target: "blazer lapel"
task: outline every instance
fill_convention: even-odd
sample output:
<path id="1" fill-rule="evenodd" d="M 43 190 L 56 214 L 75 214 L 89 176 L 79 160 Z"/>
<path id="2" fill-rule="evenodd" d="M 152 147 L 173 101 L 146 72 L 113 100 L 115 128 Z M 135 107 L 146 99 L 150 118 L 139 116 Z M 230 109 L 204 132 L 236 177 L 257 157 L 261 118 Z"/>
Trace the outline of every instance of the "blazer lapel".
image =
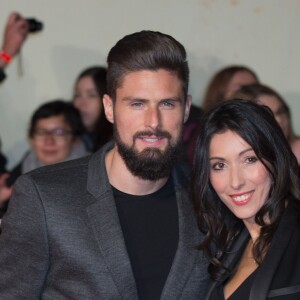
<path id="1" fill-rule="evenodd" d="M 185 285 L 192 271 L 196 264 L 196 259 L 199 255 L 199 251 L 196 248 L 200 241 L 200 232 L 196 231 L 197 226 L 195 221 L 193 209 L 186 191 L 184 188 L 175 185 L 176 195 L 178 209 L 179 227 L 179 239 L 178 246 L 172 266 L 161 296 L 161 300 L 166 299 L 179 299 Z"/>
<path id="2" fill-rule="evenodd" d="M 209 287 L 206 295 L 205 300 L 209 299 L 213 290 L 215 289 L 216 285 L 221 284 L 229 277 L 234 270 L 235 267 L 240 259 L 245 247 L 249 240 L 249 234 L 246 228 L 244 228 L 240 233 L 232 245 L 227 253 L 225 253 L 222 259 L 223 264 L 228 268 L 229 272 L 225 271 L 222 277 L 219 281 L 212 281 L 212 282 Z"/>
<path id="3" fill-rule="evenodd" d="M 89 163 L 87 189 L 96 199 L 94 203 L 87 207 L 87 212 L 89 223 L 93 229 L 93 233 L 97 241 L 99 248 L 113 279 L 113 280 L 122 299 L 138 299 L 136 286 L 122 231 L 111 188 L 107 177 L 104 158 L 107 150 L 103 151 L 92 156 Z"/>
<path id="4" fill-rule="evenodd" d="M 278 228 L 274 236 L 268 252 L 264 260 L 258 270 L 253 283 L 249 298 L 249 300 L 266 300 L 271 284 L 273 278 L 276 272 L 278 266 L 288 244 L 292 234 L 298 218 L 295 218 L 295 213 L 292 206 L 290 204 L 286 209 L 280 223 Z"/>

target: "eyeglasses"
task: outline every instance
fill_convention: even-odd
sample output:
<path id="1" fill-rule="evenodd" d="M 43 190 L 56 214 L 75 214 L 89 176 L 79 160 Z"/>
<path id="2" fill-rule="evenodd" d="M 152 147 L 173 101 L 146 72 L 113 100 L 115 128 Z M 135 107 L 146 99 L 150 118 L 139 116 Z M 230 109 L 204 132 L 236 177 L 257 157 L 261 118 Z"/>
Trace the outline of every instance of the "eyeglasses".
<path id="1" fill-rule="evenodd" d="M 50 137 L 58 140 L 63 139 L 72 134 L 72 131 L 67 129 L 61 128 L 56 128 L 52 130 L 43 129 L 39 128 L 41 129 L 36 129 L 33 133 L 33 137 L 36 138 L 40 139 L 44 139 L 48 137 Z"/>

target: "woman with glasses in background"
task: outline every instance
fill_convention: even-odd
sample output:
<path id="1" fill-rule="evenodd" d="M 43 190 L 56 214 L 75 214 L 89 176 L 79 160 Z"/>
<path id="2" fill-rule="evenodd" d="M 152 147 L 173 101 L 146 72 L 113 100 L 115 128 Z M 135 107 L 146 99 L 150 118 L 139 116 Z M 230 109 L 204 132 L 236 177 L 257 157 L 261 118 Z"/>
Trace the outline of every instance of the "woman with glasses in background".
<path id="1" fill-rule="evenodd" d="M 29 141 L 32 149 L 27 153 L 19 164 L 12 170 L 10 183 L 13 183 L 18 176 L 25 173 L 42 166 L 58 163 L 64 161 L 81 157 L 87 155 L 88 153 L 80 140 L 80 136 L 83 131 L 83 127 L 79 112 L 71 103 L 60 100 L 54 100 L 41 105 L 34 113 L 31 119 L 28 135 Z"/>
<path id="2" fill-rule="evenodd" d="M 21 175 L 42 166 L 54 164 L 64 161 L 78 158 L 89 154 L 80 139 L 80 137 L 84 129 L 82 123 L 79 112 L 70 102 L 59 100 L 54 100 L 41 105 L 34 113 L 31 119 L 28 134 L 28 136 L 31 148 L 25 155 L 19 164 L 10 172 L 10 176 L 7 181 L 7 186 L 10 187 L 15 181 Z M 0 209 L 0 217 L 5 212 L 9 196 L 6 192 L 6 199 L 1 199 L 2 205 L 2 209 Z"/>

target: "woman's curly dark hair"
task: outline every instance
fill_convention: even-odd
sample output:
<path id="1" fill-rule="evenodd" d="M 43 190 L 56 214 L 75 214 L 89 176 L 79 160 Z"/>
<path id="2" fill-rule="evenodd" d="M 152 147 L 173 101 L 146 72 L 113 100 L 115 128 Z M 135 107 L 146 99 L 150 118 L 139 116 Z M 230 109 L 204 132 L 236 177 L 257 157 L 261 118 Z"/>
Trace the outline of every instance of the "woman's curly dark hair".
<path id="1" fill-rule="evenodd" d="M 261 232 L 253 247 L 253 257 L 259 265 L 267 251 L 285 208 L 289 201 L 299 206 L 299 185 L 297 161 L 281 129 L 277 123 L 272 113 L 267 107 L 245 100 L 236 99 L 224 102 L 208 111 L 204 116 L 196 145 L 192 174 L 191 191 L 199 228 L 206 236 L 199 246 L 211 259 L 209 271 L 213 279 L 219 279 L 225 268 L 219 258 L 226 252 L 235 236 L 240 232 L 243 227 L 242 221 L 233 215 L 218 197 L 210 182 L 210 171 L 209 150 L 212 137 L 216 134 L 229 130 L 235 132 L 251 146 L 259 159 L 269 172 L 272 183 L 268 198 L 255 217 L 255 222 L 261 226 Z M 268 220 L 266 224 L 266 215 Z"/>

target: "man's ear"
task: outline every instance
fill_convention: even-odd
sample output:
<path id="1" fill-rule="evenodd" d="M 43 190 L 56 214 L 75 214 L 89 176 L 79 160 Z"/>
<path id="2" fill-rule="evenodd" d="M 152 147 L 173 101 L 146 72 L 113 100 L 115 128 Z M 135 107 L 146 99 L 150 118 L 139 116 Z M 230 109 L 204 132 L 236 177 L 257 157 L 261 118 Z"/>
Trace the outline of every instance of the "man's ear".
<path id="1" fill-rule="evenodd" d="M 109 122 L 114 123 L 114 116 L 113 101 L 111 97 L 108 95 L 106 93 L 103 97 L 103 104 L 104 110 L 106 117 Z"/>
<path id="2" fill-rule="evenodd" d="M 192 96 L 190 95 L 188 95 L 186 101 L 185 105 L 184 118 L 184 123 L 188 120 L 190 109 L 192 102 Z"/>

